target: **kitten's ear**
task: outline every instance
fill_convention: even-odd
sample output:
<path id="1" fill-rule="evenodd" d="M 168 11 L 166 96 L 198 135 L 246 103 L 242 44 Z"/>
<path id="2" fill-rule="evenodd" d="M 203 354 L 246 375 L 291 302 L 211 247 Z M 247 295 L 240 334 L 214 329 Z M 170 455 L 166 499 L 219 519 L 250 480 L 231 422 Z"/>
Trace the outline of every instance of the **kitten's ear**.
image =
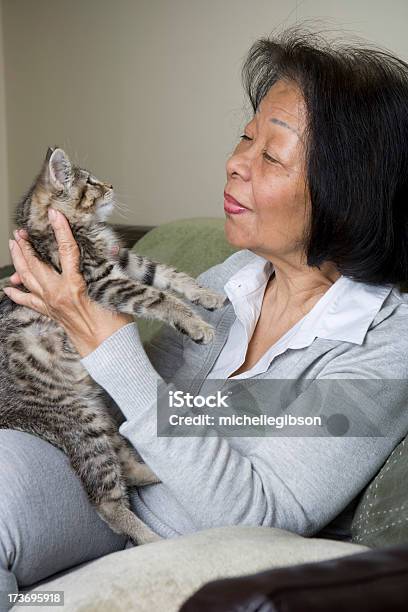
<path id="1" fill-rule="evenodd" d="M 51 147 L 49 147 L 46 154 L 45 161 L 45 162 L 49 162 L 49 160 L 52 154 L 55 149 Z"/>
<path id="2" fill-rule="evenodd" d="M 70 161 L 65 152 L 59 148 L 53 149 L 50 147 L 47 152 L 46 159 L 47 164 L 46 169 L 47 178 L 52 186 L 56 191 L 64 190 L 70 187 L 72 179 L 72 169 Z"/>

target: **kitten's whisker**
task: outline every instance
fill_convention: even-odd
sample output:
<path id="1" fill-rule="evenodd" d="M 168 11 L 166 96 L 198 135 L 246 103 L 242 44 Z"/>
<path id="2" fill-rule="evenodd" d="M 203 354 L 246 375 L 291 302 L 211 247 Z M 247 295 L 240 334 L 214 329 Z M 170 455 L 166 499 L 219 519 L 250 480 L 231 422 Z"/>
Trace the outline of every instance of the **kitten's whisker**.
<path id="1" fill-rule="evenodd" d="M 128 219 L 128 215 L 123 214 L 120 210 L 116 210 L 114 211 L 117 216 L 124 219 L 124 220 Z"/>
<path id="2" fill-rule="evenodd" d="M 115 205 L 117 205 L 117 207 L 123 210 L 130 211 L 130 207 L 126 204 L 116 199 L 115 201 Z"/>
<path id="3" fill-rule="evenodd" d="M 116 200 L 115 201 L 115 210 L 118 210 L 127 214 L 130 212 L 130 208 L 125 204 Z"/>
<path id="4" fill-rule="evenodd" d="M 118 215 L 122 218 L 124 219 L 128 219 L 129 217 L 129 210 L 126 210 L 128 209 L 122 207 L 120 204 L 118 206 L 116 202 L 113 211 L 114 213 Z"/>

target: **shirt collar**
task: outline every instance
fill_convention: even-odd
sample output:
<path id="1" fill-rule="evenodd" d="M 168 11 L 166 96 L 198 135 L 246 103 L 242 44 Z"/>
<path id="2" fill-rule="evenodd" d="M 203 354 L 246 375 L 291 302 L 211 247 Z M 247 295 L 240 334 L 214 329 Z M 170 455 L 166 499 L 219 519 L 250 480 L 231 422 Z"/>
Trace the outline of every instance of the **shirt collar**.
<path id="1" fill-rule="evenodd" d="M 290 340 L 288 348 L 301 348 L 310 345 L 316 337 L 355 343 L 361 345 L 370 325 L 379 311 L 383 303 L 393 288 L 393 284 L 370 284 L 356 281 L 342 274 L 301 321 L 297 331 Z M 224 286 L 224 290 L 235 309 L 237 305 L 244 297 L 250 300 L 251 294 L 266 284 L 273 270 L 272 263 L 254 253 L 254 258 L 230 278 Z"/>
<path id="2" fill-rule="evenodd" d="M 224 286 L 224 290 L 227 296 L 232 303 L 236 303 L 241 298 L 246 297 L 253 292 L 259 289 L 266 284 L 273 269 L 273 265 L 269 261 L 258 255 L 254 254 L 253 259 L 232 276 L 230 278 Z"/>

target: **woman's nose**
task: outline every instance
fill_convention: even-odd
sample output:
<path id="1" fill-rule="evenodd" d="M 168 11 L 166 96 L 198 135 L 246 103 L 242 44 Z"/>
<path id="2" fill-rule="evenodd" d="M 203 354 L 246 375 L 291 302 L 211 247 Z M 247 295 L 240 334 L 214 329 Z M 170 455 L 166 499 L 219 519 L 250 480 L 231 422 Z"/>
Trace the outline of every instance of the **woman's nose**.
<path id="1" fill-rule="evenodd" d="M 244 180 L 249 180 L 250 176 L 250 160 L 243 154 L 234 152 L 226 162 L 226 172 L 228 177 L 239 176 Z"/>

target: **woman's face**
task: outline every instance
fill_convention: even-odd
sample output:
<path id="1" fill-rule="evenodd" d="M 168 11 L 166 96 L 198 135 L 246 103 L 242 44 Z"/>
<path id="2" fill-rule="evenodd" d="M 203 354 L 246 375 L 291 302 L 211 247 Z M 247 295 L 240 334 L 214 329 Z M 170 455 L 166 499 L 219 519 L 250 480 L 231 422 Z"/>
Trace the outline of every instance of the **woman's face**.
<path id="1" fill-rule="evenodd" d="M 282 81 L 277 81 L 262 100 L 254 117 L 245 127 L 245 134 L 226 163 L 227 179 L 224 206 L 226 217 L 225 231 L 227 239 L 231 244 L 240 248 L 246 248 L 266 258 L 277 259 L 302 251 L 302 237 L 309 210 L 309 196 L 305 188 L 304 147 L 302 141 L 306 118 L 304 102 L 300 90 L 293 84 Z M 229 194 L 245 208 L 239 207 L 228 201 Z"/>

